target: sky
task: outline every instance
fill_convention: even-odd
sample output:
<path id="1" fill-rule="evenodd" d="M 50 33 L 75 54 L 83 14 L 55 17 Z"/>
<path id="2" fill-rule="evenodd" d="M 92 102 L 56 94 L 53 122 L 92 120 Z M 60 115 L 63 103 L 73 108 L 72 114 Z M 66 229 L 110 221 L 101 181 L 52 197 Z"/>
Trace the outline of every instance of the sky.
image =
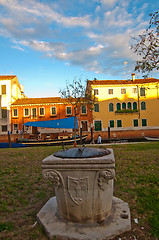
<path id="1" fill-rule="evenodd" d="M 24 89 L 26 97 L 53 97 L 60 96 L 59 91 L 64 89 L 67 82 L 72 82 L 74 78 L 79 79 L 85 84 L 87 79 L 91 80 L 95 79 L 106 80 L 130 79 L 134 69 L 135 63 L 138 57 L 131 49 L 132 37 L 136 37 L 144 31 L 147 27 L 150 19 L 149 14 L 155 12 L 159 7 L 156 0 L 60 0 L 0 0 L 0 75 L 16 75 L 20 83 L 24 85 Z M 154 72 L 149 76 L 159 78 L 158 72 Z M 136 72 L 136 78 L 140 78 L 143 76 Z"/>

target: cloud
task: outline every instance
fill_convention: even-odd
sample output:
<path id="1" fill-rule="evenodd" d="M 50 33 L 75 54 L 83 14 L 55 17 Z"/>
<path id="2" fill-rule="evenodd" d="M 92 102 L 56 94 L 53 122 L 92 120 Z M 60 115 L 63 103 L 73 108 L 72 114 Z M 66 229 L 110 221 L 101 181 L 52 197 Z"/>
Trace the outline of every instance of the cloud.
<path id="1" fill-rule="evenodd" d="M 93 0 L 91 1 L 81 0 L 75 3 L 70 0 L 49 1 L 51 0 L 0 0 L 0 35 L 11 39 L 13 42 L 12 48 L 23 51 L 27 48 L 32 50 L 41 52 L 44 57 L 53 58 L 62 61 L 66 65 L 76 65 L 88 71 L 92 71 L 98 73 L 108 72 L 114 74 L 122 67 L 124 60 L 128 62 L 127 66 L 132 66 L 136 58 L 130 49 L 131 34 L 133 36 L 141 32 L 145 27 L 147 23 L 144 17 L 144 13 L 140 9 L 144 10 L 148 8 L 148 5 L 143 3 L 140 8 L 137 6 L 135 1 L 118 0 Z"/>
<path id="2" fill-rule="evenodd" d="M 65 44 L 58 42 L 50 42 L 34 40 L 30 40 L 32 41 L 19 41 L 19 44 L 24 47 L 29 47 L 37 51 L 39 51 L 45 53 L 45 57 L 54 57 L 54 55 L 56 52 L 60 53 L 64 51 L 65 49 Z"/>
<path id="3" fill-rule="evenodd" d="M 40 19 L 45 19 L 45 21 L 50 22 L 55 22 L 61 24 L 65 26 L 76 26 L 89 27 L 90 25 L 89 15 L 77 17 L 70 17 L 64 16 L 56 11 L 47 4 L 33 0 L 26 0 L 28 1 L 22 0 L 1 0 L 0 3 L 1 6 L 6 8 L 10 14 L 14 17 L 16 15 L 17 19 L 18 18 L 23 16 L 21 24 L 23 22 L 29 22 L 28 16 L 30 16 L 32 22 L 36 22 Z"/>
<path id="4" fill-rule="evenodd" d="M 11 48 L 17 49 L 21 51 L 25 51 L 24 48 L 23 48 L 18 45 L 14 45 L 10 47 L 13 47 Z"/>
<path id="5" fill-rule="evenodd" d="M 101 4 L 105 5 L 109 7 L 113 7 L 115 4 L 116 0 L 101 0 Z"/>

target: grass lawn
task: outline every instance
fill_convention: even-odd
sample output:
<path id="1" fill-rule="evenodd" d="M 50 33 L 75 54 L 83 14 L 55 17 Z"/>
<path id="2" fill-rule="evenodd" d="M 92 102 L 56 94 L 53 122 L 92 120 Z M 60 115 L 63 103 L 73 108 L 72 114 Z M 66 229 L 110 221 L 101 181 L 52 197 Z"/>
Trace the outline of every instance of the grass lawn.
<path id="1" fill-rule="evenodd" d="M 43 230 L 36 222 L 36 215 L 49 198 L 53 196 L 53 189 L 51 184 L 52 183 L 43 179 L 41 171 L 41 162 L 45 157 L 62 148 L 60 147 L 51 147 L 46 147 L 11 149 L 0 149 L 0 234 L 0 239 L 7 240 L 15 239 L 18 240 L 29 240 L 33 239 L 42 240 L 47 240 L 46 236 Z M 131 211 L 132 225 L 132 230 L 119 236 L 121 239 L 154 240 L 159 239 L 159 142 L 118 145 L 114 145 L 110 146 L 114 151 L 116 162 L 116 176 L 114 184 L 114 196 L 118 197 L 127 202 L 128 202 Z M 119 237 L 114 238 L 118 240 Z"/>

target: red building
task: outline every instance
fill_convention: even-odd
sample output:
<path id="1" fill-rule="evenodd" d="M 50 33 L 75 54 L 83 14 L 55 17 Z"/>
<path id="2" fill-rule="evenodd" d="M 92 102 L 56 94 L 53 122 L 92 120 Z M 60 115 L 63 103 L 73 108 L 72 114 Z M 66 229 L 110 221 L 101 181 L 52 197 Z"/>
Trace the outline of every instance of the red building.
<path id="1" fill-rule="evenodd" d="M 66 99 L 63 99 L 59 97 L 53 97 L 49 98 L 31 98 L 19 99 L 11 105 L 11 121 L 12 139 L 13 136 L 17 137 L 17 134 L 25 134 L 27 138 L 29 134 L 30 135 L 38 133 L 36 132 L 41 132 L 43 139 L 50 133 L 51 138 L 55 138 L 59 135 L 71 134 L 74 131 L 71 129 L 66 131 L 66 129 L 58 130 L 60 129 L 45 129 L 41 128 L 29 127 L 24 126 L 24 123 L 34 121 L 40 121 L 60 119 L 74 116 L 74 109 L 71 104 L 67 103 Z M 77 114 L 78 130 L 81 126 L 83 132 L 87 132 L 91 130 L 90 129 L 92 122 L 92 113 L 87 105 L 81 105 L 77 110 Z"/>

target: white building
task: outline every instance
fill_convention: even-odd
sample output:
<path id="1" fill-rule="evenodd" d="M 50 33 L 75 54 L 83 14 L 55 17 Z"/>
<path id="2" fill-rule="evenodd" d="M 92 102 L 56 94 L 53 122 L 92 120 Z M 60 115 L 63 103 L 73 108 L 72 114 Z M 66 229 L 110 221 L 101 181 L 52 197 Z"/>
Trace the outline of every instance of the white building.
<path id="1" fill-rule="evenodd" d="M 0 76 L 0 135 L 7 134 L 11 129 L 11 123 L 10 106 L 11 104 L 18 99 L 20 99 L 24 97 L 23 86 L 20 85 L 16 76 L 14 75 L 2 75 L 4 76 Z"/>

